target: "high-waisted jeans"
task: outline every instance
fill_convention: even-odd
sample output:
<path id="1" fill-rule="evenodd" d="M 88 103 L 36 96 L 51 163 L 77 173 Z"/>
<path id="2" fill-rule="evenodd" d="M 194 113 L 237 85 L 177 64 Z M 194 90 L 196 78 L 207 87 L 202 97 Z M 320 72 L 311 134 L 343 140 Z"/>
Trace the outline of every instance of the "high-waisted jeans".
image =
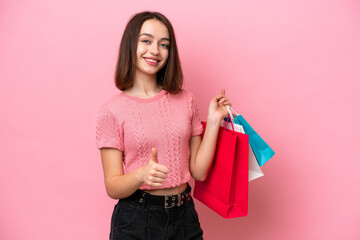
<path id="1" fill-rule="evenodd" d="M 115 206 L 111 222 L 111 227 L 110 240 L 126 239 L 163 240 L 171 239 L 188 240 L 193 239 L 195 240 L 202 239 L 203 232 L 200 226 L 198 215 L 195 209 L 193 200 L 190 194 L 191 189 L 189 184 L 187 188 L 182 194 L 185 198 L 180 206 L 179 202 L 174 203 L 170 203 L 170 208 L 165 207 L 165 204 L 159 204 L 159 201 L 152 201 L 154 196 L 139 190 L 129 197 L 124 199 L 120 199 L 118 203 Z M 176 195 L 168 197 L 174 199 L 180 197 Z M 156 200 L 160 200 L 158 196 Z"/>

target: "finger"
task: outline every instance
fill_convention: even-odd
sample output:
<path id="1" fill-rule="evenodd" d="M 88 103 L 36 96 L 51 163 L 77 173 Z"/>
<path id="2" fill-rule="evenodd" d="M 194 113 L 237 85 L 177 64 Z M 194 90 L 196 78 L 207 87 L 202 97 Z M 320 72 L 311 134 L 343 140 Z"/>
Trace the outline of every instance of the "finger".
<path id="1" fill-rule="evenodd" d="M 165 179 L 167 177 L 167 173 L 161 172 L 162 171 L 158 171 L 155 169 L 151 169 L 149 173 L 151 178 L 161 178 Z"/>
<path id="2" fill-rule="evenodd" d="M 221 99 L 220 99 L 218 103 L 222 103 L 223 104 L 230 101 L 229 100 L 229 99 L 225 97 Z"/>
<path id="3" fill-rule="evenodd" d="M 226 106 L 227 105 L 231 106 L 231 102 L 227 100 L 225 101 L 223 101 L 222 104 Z"/>
<path id="4" fill-rule="evenodd" d="M 154 178 L 150 181 L 153 183 L 162 183 L 166 180 L 163 178 Z"/>
<path id="5" fill-rule="evenodd" d="M 217 103 L 221 103 L 222 97 L 221 97 L 217 99 Z"/>
<path id="6" fill-rule="evenodd" d="M 218 100 L 227 99 L 228 101 L 228 97 L 225 95 L 219 95 L 218 99 L 217 97 Z"/>
<path id="7" fill-rule="evenodd" d="M 164 165 L 160 164 L 156 164 L 155 169 L 156 170 L 163 173 L 167 174 L 168 172 L 168 168 Z"/>
<path id="8" fill-rule="evenodd" d="M 224 102 L 225 101 L 229 100 L 226 96 L 222 96 L 220 99 L 220 101 Z"/>
<path id="9" fill-rule="evenodd" d="M 167 174 L 159 171 L 156 171 L 154 175 L 153 173 L 153 177 L 158 178 L 165 179 L 167 176 Z"/>
<path id="10" fill-rule="evenodd" d="M 221 93 L 218 93 L 216 96 L 217 99 L 221 98 L 225 96 L 225 89 L 221 89 Z"/>
<path id="11" fill-rule="evenodd" d="M 158 163 L 157 155 L 157 151 L 156 148 L 152 148 L 152 152 L 151 161 L 152 161 L 156 163 Z"/>

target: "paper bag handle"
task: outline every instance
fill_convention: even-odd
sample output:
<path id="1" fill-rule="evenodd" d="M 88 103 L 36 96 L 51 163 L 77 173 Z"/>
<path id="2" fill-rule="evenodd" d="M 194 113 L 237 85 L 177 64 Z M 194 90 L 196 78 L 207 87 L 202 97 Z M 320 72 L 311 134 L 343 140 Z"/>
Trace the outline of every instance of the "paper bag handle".
<path id="1" fill-rule="evenodd" d="M 224 106 L 226 107 L 226 109 L 228 112 L 229 113 L 228 116 L 230 116 L 230 120 L 231 126 L 233 130 L 234 131 L 235 131 L 234 128 L 235 120 L 234 122 L 234 117 L 232 113 L 232 110 L 235 114 L 239 115 L 238 113 L 233 110 L 235 109 L 233 109 L 228 105 Z M 229 117 L 227 117 L 227 121 L 226 122 L 224 134 L 225 134 L 229 120 Z"/>
<path id="2" fill-rule="evenodd" d="M 235 116 L 241 115 L 237 113 L 231 106 L 227 105 L 224 107 L 226 107 L 228 111 L 232 116 L 232 113 L 235 113 Z"/>

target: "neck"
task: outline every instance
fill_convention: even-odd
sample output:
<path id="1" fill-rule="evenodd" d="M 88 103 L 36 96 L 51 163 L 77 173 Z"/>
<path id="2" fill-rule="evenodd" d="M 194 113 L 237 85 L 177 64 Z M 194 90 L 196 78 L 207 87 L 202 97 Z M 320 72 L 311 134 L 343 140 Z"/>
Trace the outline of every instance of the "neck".
<path id="1" fill-rule="evenodd" d="M 138 73 L 136 73 L 134 81 L 133 86 L 125 91 L 127 94 L 138 97 L 150 97 L 154 96 L 160 92 L 161 88 L 157 83 L 156 79 L 156 75 L 149 75 Z"/>

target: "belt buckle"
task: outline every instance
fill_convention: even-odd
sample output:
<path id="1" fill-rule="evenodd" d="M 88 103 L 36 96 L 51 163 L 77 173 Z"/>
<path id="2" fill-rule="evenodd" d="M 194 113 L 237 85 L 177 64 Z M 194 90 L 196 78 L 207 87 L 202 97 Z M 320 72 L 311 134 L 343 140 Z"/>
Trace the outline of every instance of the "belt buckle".
<path id="1" fill-rule="evenodd" d="M 184 203 L 183 202 L 182 196 L 180 193 L 179 195 L 165 196 L 164 201 L 164 208 L 173 208 L 175 206 L 179 207 L 180 206 Z M 175 205 L 175 201 L 177 198 L 177 202 Z M 170 200 L 171 204 L 167 201 Z"/>

